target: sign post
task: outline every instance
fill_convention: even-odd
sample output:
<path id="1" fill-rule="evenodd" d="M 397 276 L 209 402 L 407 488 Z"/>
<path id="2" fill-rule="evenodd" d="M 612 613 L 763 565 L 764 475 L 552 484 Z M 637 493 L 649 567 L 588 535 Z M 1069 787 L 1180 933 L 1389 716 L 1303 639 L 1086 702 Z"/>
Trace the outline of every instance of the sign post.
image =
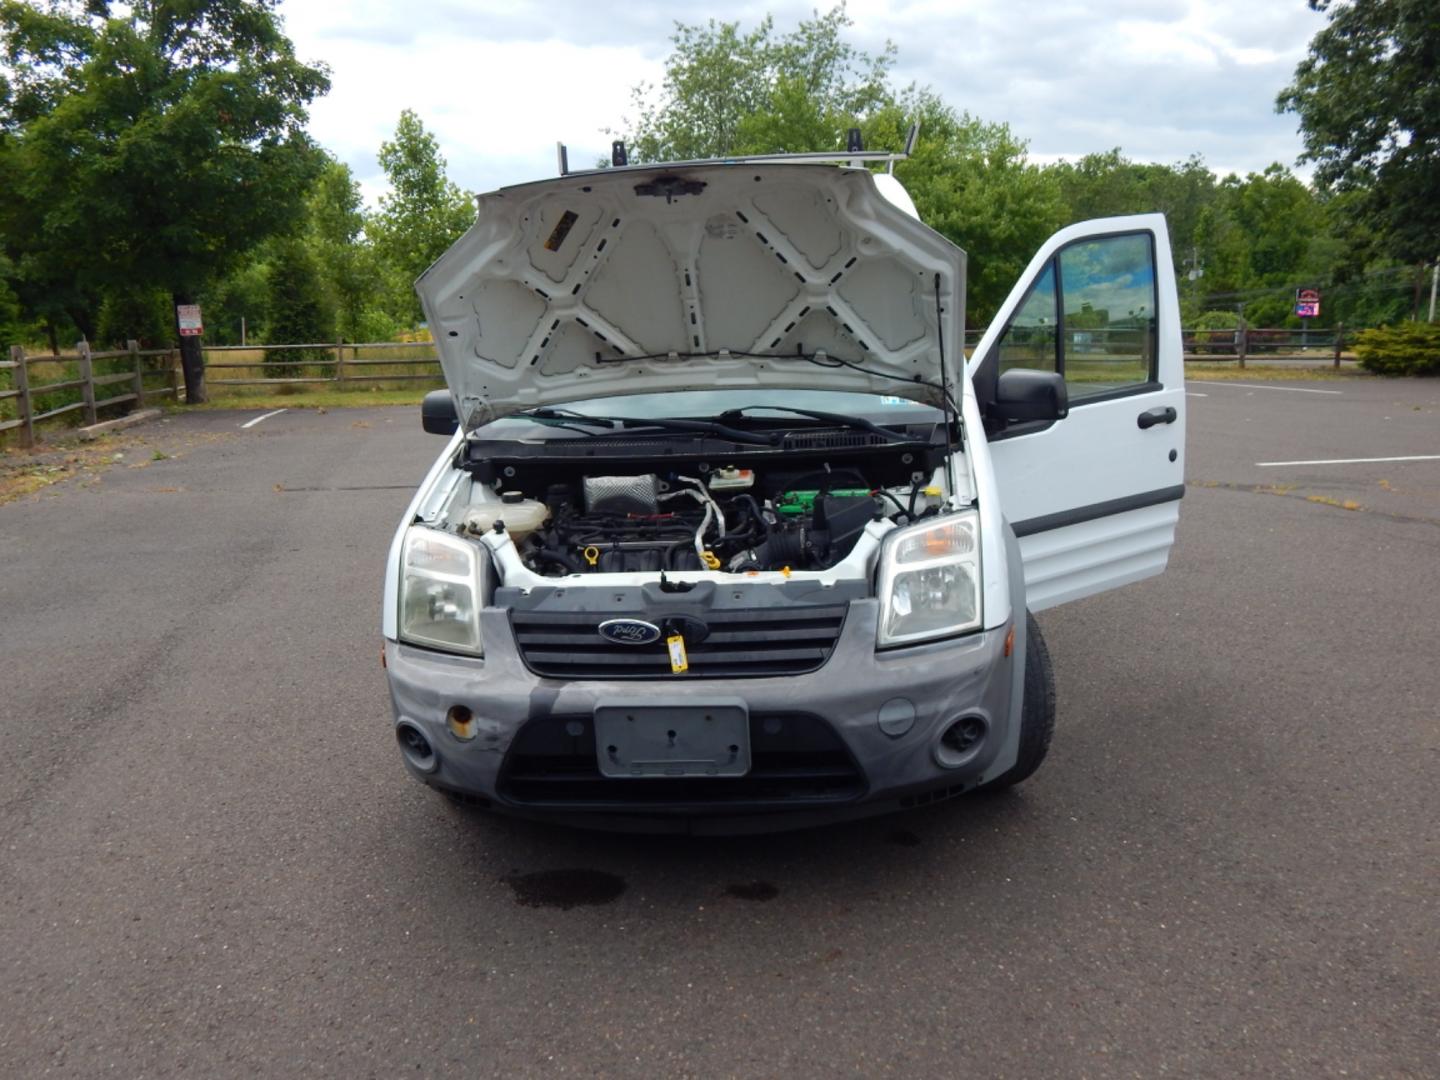
<path id="1" fill-rule="evenodd" d="M 1321 299 L 1319 291 L 1315 289 L 1302 288 L 1296 290 L 1295 314 L 1302 319 L 1302 336 L 1301 347 L 1303 351 L 1308 345 L 1308 320 L 1319 316 Z"/>

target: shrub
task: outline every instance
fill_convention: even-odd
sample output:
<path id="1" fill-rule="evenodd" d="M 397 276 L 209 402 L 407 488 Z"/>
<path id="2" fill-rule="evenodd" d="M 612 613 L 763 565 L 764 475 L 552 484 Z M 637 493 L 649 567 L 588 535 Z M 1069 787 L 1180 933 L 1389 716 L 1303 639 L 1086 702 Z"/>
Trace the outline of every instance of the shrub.
<path id="1" fill-rule="evenodd" d="M 1440 324 L 1409 322 L 1396 326 L 1379 328 L 1362 331 L 1355 340 L 1354 350 L 1362 367 L 1371 372 L 1388 375 L 1440 375 Z"/>
<path id="2" fill-rule="evenodd" d="M 1239 317 L 1236 312 L 1223 310 L 1206 310 L 1194 321 L 1193 326 L 1195 330 L 1234 330 L 1238 325 Z"/>

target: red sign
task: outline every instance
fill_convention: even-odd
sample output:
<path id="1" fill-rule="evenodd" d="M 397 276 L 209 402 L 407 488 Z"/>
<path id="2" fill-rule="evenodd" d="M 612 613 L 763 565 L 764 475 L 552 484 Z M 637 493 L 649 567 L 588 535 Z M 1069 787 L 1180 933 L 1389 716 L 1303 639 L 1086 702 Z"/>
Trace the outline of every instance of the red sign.
<path id="1" fill-rule="evenodd" d="M 199 336 L 204 332 L 200 306 L 191 304 L 189 305 L 177 305 L 176 310 L 177 325 L 180 336 Z"/>
<path id="2" fill-rule="evenodd" d="M 1320 313 L 1320 294 L 1318 290 L 1312 289 L 1298 289 L 1296 293 L 1295 314 L 1302 318 L 1309 318 L 1318 317 Z"/>

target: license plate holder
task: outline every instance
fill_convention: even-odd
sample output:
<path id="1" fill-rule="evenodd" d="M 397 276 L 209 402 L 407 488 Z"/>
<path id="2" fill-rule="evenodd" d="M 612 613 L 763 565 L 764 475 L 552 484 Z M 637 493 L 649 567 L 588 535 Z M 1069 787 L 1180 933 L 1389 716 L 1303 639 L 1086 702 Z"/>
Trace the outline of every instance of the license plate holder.
<path id="1" fill-rule="evenodd" d="M 620 779 L 651 778 L 709 778 L 745 776 L 751 765 L 748 706 L 737 697 L 699 702 L 664 702 L 611 699 L 598 701 L 593 713 L 598 764 L 602 776 Z"/>

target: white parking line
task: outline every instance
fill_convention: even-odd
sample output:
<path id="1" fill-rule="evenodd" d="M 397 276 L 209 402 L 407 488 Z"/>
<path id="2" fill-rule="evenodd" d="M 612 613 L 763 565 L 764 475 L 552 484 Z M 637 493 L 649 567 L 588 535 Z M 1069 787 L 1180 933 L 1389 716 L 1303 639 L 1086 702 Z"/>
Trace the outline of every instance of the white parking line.
<path id="1" fill-rule="evenodd" d="M 1204 398 L 1208 397 L 1209 395 L 1204 393 L 1192 392 L 1187 391 L 1185 396 Z"/>
<path id="2" fill-rule="evenodd" d="M 248 429 L 271 417 L 275 416 L 287 411 L 284 407 L 264 414 L 254 418 L 240 425 L 240 429 Z"/>
<path id="3" fill-rule="evenodd" d="M 1331 459 L 1300 461 L 1256 462 L 1257 467 L 1303 466 L 1312 465 L 1337 465 L 1346 464 L 1400 462 L 1440 460 L 1440 455 L 1419 455 L 1415 456 L 1398 456 L 1352 459 Z"/>
<path id="4" fill-rule="evenodd" d="M 1214 380 L 1210 385 L 1255 389 L 1280 390 L 1317 394 L 1338 395 L 1343 394 L 1343 391 L 1323 390 L 1295 387 L 1273 386 L 1257 384 L 1247 384 L 1218 380 Z"/>

